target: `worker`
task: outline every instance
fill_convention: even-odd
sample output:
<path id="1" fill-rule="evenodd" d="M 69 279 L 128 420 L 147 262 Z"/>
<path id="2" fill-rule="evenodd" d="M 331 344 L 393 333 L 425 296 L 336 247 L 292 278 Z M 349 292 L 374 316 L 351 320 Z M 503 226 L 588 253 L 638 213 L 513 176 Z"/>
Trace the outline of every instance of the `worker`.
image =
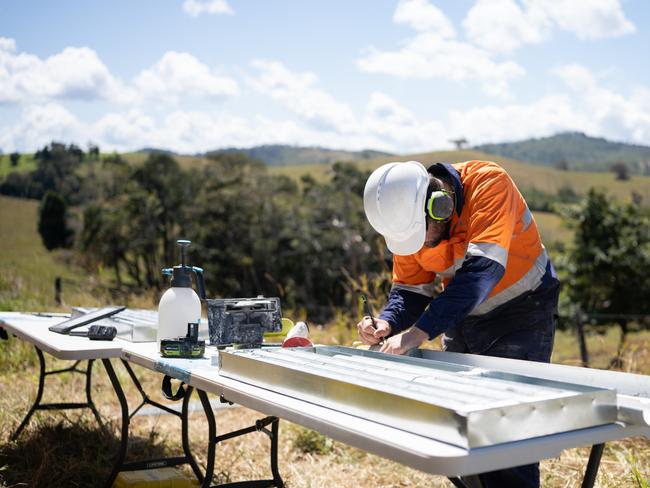
<path id="1" fill-rule="evenodd" d="M 434 164 L 427 169 L 418 161 L 388 163 L 375 170 L 367 180 L 364 192 L 364 209 L 369 223 L 383 237 L 393 257 L 392 287 L 385 306 L 377 318 L 364 317 L 357 325 L 359 335 L 364 344 L 381 344 L 380 352 L 403 354 L 442 334 L 442 346 L 445 351 L 549 362 L 553 345 L 559 288 L 559 282 L 541 239 L 534 219 L 524 199 L 505 170 L 494 162 L 472 161 L 456 164 Z M 479 475 L 484 487 L 539 487 L 539 464 L 533 464 Z M 441 278 L 444 289 L 434 297 L 437 277 Z"/>

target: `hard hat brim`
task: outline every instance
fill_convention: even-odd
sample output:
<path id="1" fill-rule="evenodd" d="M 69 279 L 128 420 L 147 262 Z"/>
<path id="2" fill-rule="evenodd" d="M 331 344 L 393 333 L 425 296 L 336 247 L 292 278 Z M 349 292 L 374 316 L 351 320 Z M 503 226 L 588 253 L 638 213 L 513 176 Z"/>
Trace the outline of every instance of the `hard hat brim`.
<path id="1" fill-rule="evenodd" d="M 394 254 L 404 256 L 417 253 L 423 246 L 426 238 L 426 226 L 425 222 L 417 223 L 417 228 L 413 234 L 405 240 L 398 241 L 385 236 L 384 237 L 388 249 Z"/>

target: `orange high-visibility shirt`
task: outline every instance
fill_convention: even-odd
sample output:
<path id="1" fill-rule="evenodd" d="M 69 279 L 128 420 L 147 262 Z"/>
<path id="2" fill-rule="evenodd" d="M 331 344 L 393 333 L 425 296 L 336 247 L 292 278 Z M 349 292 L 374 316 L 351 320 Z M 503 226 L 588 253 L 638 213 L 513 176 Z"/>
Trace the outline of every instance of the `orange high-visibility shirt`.
<path id="1" fill-rule="evenodd" d="M 453 283 L 457 273 L 464 271 L 463 283 L 467 283 L 468 292 L 464 298 L 462 290 L 455 290 L 453 300 L 443 293 L 429 305 L 440 310 L 428 313 L 429 319 L 440 323 L 430 324 L 420 320 L 415 324 L 436 335 L 468 315 L 482 315 L 539 286 L 549 266 L 549 261 L 534 219 L 524 199 L 505 170 L 495 163 L 486 161 L 470 161 L 451 165 L 437 165 L 446 167 L 454 184 L 458 208 L 451 219 L 449 237 L 434 248 L 424 247 L 414 255 L 393 257 L 393 290 L 405 290 L 432 298 L 435 277 L 440 274 L 446 287 Z M 396 324 L 396 310 L 406 305 L 396 302 L 391 305 L 390 300 L 381 316 L 402 330 L 412 324 Z"/>

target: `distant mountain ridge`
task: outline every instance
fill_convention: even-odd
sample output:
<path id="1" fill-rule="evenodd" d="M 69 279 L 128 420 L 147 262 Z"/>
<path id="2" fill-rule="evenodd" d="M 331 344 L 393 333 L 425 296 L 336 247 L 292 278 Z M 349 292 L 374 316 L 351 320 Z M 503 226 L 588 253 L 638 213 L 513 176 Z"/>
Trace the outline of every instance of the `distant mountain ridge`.
<path id="1" fill-rule="evenodd" d="M 535 164 L 558 167 L 566 166 L 570 169 L 593 171 L 606 171 L 615 163 L 625 163 L 632 172 L 644 174 L 650 174 L 650 147 L 619 142 L 615 142 L 602 138 L 591 137 L 581 132 L 566 132 L 547 137 L 530 139 L 516 142 L 478 145 L 473 148 L 477 150 Z"/>
<path id="2" fill-rule="evenodd" d="M 347 162 L 372 159 L 391 155 L 390 153 L 373 150 L 352 151 L 329 149 L 315 146 L 307 147 L 284 145 L 263 145 L 250 148 L 228 148 L 212 151 L 207 154 L 230 152 L 239 152 L 262 161 L 271 166 L 283 166 L 309 164 L 330 164 L 338 161 Z"/>

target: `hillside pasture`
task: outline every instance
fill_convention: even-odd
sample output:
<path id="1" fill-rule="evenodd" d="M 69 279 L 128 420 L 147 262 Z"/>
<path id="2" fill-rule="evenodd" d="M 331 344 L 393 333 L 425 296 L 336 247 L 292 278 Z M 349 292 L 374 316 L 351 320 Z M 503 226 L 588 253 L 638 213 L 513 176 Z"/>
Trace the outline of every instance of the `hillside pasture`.
<path id="1" fill-rule="evenodd" d="M 552 168 L 529 164 L 498 156 L 475 151 L 439 151 L 400 156 L 386 157 L 355 163 L 360 169 L 370 171 L 387 162 L 417 160 L 426 166 L 438 162 L 454 163 L 471 160 L 482 160 L 495 161 L 506 169 L 520 189 L 529 188 L 534 188 L 547 193 L 554 194 L 563 188 L 572 188 L 578 195 L 584 195 L 592 187 L 603 189 L 613 196 L 622 201 L 630 201 L 634 192 L 639 195 L 645 205 L 650 205 L 650 177 L 636 175 L 625 181 L 618 181 L 612 173 L 576 171 L 563 171 Z M 286 175 L 299 180 L 302 175 L 309 175 L 318 181 L 324 181 L 328 176 L 330 165 L 303 165 L 287 167 L 274 167 L 269 170 L 275 173 Z"/>
<path id="2" fill-rule="evenodd" d="M 17 310 L 38 311 L 69 310 L 69 306 L 102 306 L 116 299 L 110 295 L 108 273 L 100 271 L 99 275 L 90 275 L 73 257 L 72 253 L 65 250 L 47 251 L 43 245 L 37 230 L 38 212 L 38 201 L 0 196 L 0 286 L 0 310 Z M 147 297 L 120 297 L 120 301 L 127 299 L 133 307 L 137 303 L 142 306 L 151 307 L 155 302 Z M 62 305 L 57 305 L 55 301 L 54 284 L 56 276 L 62 279 Z"/>
<path id="3" fill-rule="evenodd" d="M 16 171 L 20 172 L 31 171 L 36 168 L 36 162 L 34 159 L 32 154 L 22 154 L 16 167 L 11 166 L 10 154 L 2 154 L 0 157 L 0 180 L 10 173 Z"/>

